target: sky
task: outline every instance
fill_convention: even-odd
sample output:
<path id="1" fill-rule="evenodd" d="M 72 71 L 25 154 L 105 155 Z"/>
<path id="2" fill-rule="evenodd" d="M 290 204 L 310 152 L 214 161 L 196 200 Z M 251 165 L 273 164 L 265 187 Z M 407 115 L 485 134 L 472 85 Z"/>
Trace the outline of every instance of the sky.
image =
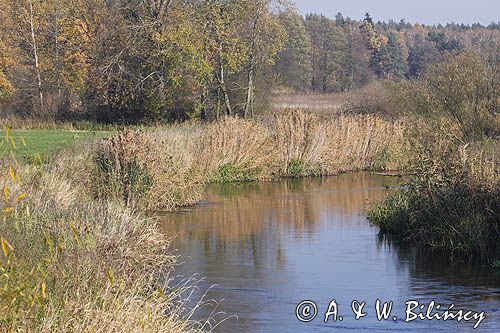
<path id="1" fill-rule="evenodd" d="M 333 17 L 340 11 L 346 16 L 356 19 L 362 19 L 367 10 L 375 21 L 392 19 L 398 21 L 403 18 L 407 21 L 414 23 L 430 24 L 445 23 L 453 22 L 470 24 L 478 22 L 484 25 L 494 22 L 500 22 L 500 0 L 292 0 L 302 14 L 311 13 L 323 14 L 328 17 Z"/>

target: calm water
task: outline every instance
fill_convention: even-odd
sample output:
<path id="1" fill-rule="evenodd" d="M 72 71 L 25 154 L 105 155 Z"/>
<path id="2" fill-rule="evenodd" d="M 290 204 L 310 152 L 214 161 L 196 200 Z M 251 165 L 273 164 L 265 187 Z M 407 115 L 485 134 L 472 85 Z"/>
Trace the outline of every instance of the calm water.
<path id="1" fill-rule="evenodd" d="M 178 281 L 197 273 L 206 278 L 198 283 L 200 291 L 194 298 L 213 286 L 205 299 L 222 300 L 216 309 L 209 304 L 197 311 L 197 318 L 205 318 L 213 311 L 217 312 L 216 320 L 235 315 L 216 328 L 216 332 L 298 332 L 363 331 L 426 332 L 443 331 L 470 332 L 475 322 L 437 321 L 416 321 L 405 323 L 405 302 L 413 299 L 427 304 L 433 299 L 447 309 L 452 302 L 455 308 L 486 312 L 486 317 L 477 332 L 500 332 L 500 277 L 486 268 L 451 267 L 440 256 L 380 238 L 377 228 L 369 224 L 365 215 L 369 205 L 382 199 L 399 180 L 365 173 L 358 173 L 318 179 L 290 180 L 280 182 L 210 186 L 207 191 L 206 200 L 190 210 L 162 216 L 162 226 L 168 235 L 177 235 L 173 245 L 184 257 L 185 263 L 177 269 Z M 318 305 L 318 317 L 310 323 L 301 323 L 295 316 L 296 306 L 303 300 L 312 300 Z M 393 311 L 389 320 L 379 322 L 375 315 L 375 303 L 377 299 L 394 302 Z M 333 298 L 338 304 L 338 310 L 344 321 L 323 323 L 324 315 Z M 366 301 L 367 316 L 356 322 L 350 305 L 353 300 Z"/>

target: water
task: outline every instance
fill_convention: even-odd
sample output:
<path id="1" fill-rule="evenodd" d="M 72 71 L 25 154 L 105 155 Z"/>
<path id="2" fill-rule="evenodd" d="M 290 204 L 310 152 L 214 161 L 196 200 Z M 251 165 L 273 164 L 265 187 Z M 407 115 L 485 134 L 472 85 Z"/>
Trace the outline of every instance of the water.
<path id="1" fill-rule="evenodd" d="M 402 180 L 364 173 L 358 173 L 325 178 L 295 180 L 267 183 L 237 184 L 210 186 L 207 191 L 206 200 L 191 209 L 162 216 L 162 227 L 168 235 L 176 235 L 173 245 L 184 257 L 185 263 L 177 269 L 178 280 L 196 273 L 206 278 L 198 283 L 201 294 L 214 284 L 205 299 L 222 300 L 215 311 L 226 313 L 215 315 L 215 321 L 236 314 L 216 328 L 215 332 L 301 332 L 360 331 L 427 332 L 441 331 L 471 332 L 476 320 L 470 322 L 417 320 L 405 323 L 406 300 L 417 300 L 426 304 L 434 300 L 446 310 L 453 302 L 456 308 L 484 312 L 486 316 L 477 332 L 500 332 L 500 277 L 486 267 L 452 266 L 441 255 L 382 238 L 376 227 L 369 224 L 366 217 L 366 211 L 370 204 L 379 201 Z M 302 300 L 313 300 L 318 306 L 318 316 L 312 322 L 302 323 L 295 316 L 296 307 Z M 375 302 L 378 298 L 383 302 L 394 301 L 393 311 L 388 321 L 378 321 L 375 314 Z M 338 315 L 344 320 L 322 322 L 328 306 L 333 299 L 338 303 Z M 357 321 L 351 309 L 352 300 L 365 301 L 367 316 Z M 198 319 L 207 317 L 214 309 L 208 305 L 197 311 Z"/>

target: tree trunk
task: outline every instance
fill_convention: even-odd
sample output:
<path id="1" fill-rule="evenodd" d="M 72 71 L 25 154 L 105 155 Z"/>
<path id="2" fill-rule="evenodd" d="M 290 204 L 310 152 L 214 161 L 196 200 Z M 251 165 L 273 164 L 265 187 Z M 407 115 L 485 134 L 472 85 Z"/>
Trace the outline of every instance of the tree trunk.
<path id="1" fill-rule="evenodd" d="M 55 34 L 54 38 L 55 46 L 55 62 L 57 70 L 57 84 L 58 96 L 60 99 L 62 94 L 61 83 L 61 68 L 60 64 L 59 47 L 59 10 L 56 1 L 54 0 L 53 5 L 56 11 L 55 20 Z"/>
<path id="2" fill-rule="evenodd" d="M 258 20 L 258 16 L 261 12 L 258 12 L 254 20 L 252 30 L 252 37 L 251 35 L 252 40 L 250 49 L 249 60 L 249 65 L 247 77 L 248 80 L 247 95 L 244 112 L 244 118 L 248 118 L 251 111 L 253 117 L 254 92 L 255 87 L 254 84 L 255 59 L 254 55 L 255 53 L 256 36 Z"/>
<path id="3" fill-rule="evenodd" d="M 248 116 L 251 112 L 253 115 L 254 95 L 254 91 L 255 87 L 254 82 L 254 75 L 255 65 L 253 53 L 250 56 L 250 64 L 247 77 L 248 80 L 247 95 L 244 112 L 244 118 L 248 118 Z"/>
<path id="4" fill-rule="evenodd" d="M 215 119 L 219 120 L 220 116 L 220 89 L 221 88 L 217 87 L 217 105 L 215 113 Z"/>
<path id="5" fill-rule="evenodd" d="M 219 86 L 224 98 L 226 109 L 226 114 L 230 116 L 232 114 L 232 110 L 230 101 L 225 80 L 225 70 L 223 62 L 221 58 L 219 58 L 219 74 L 217 78 L 218 80 Z"/>
<path id="6" fill-rule="evenodd" d="M 208 119 L 208 112 L 209 114 L 208 105 L 208 101 L 209 97 L 208 90 L 207 79 L 205 79 L 202 85 L 202 89 L 200 98 L 201 108 L 201 113 L 200 117 L 202 121 L 207 121 Z"/>
<path id="7" fill-rule="evenodd" d="M 245 106 L 244 115 L 245 118 L 248 118 L 249 113 L 253 118 L 254 93 L 254 80 L 253 75 L 254 77 L 254 73 L 253 64 L 252 67 L 249 71 L 248 74 L 248 83 L 247 98 Z"/>
<path id="8" fill-rule="evenodd" d="M 35 33 L 34 22 L 33 5 L 32 1 L 29 2 L 30 12 L 30 25 L 32 42 L 33 50 L 33 54 L 37 79 L 40 107 L 40 112 L 42 112 L 44 103 L 42 87 L 41 74 L 39 63 L 38 55 L 38 51 L 36 42 Z"/>
<path id="9" fill-rule="evenodd" d="M 217 90 L 217 98 L 216 115 L 216 120 L 219 120 L 220 116 L 221 102 L 221 94 L 220 87 L 218 87 Z"/>

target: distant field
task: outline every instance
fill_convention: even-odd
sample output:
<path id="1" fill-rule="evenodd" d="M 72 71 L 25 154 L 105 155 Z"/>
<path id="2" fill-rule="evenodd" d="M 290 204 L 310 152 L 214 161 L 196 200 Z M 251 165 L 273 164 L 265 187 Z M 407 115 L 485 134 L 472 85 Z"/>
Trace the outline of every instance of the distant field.
<path id="1" fill-rule="evenodd" d="M 276 92 L 272 95 L 271 102 L 273 109 L 278 110 L 290 109 L 293 110 L 304 110 L 322 113 L 338 113 L 342 105 L 347 102 L 348 95 L 341 93 L 306 93 L 284 92 Z"/>
<path id="2" fill-rule="evenodd" d="M 17 157 L 21 157 L 30 160 L 43 157 L 57 150 L 70 147 L 80 142 L 86 141 L 90 141 L 101 138 L 106 137 L 109 132 L 101 131 L 78 131 L 56 130 L 14 130 L 9 135 L 14 138 L 15 148 L 14 151 L 11 144 L 9 144 L 5 141 L 6 131 L 0 131 L 2 138 L 2 145 L 0 148 L 0 156 L 2 157 L 10 151 L 13 151 Z"/>

